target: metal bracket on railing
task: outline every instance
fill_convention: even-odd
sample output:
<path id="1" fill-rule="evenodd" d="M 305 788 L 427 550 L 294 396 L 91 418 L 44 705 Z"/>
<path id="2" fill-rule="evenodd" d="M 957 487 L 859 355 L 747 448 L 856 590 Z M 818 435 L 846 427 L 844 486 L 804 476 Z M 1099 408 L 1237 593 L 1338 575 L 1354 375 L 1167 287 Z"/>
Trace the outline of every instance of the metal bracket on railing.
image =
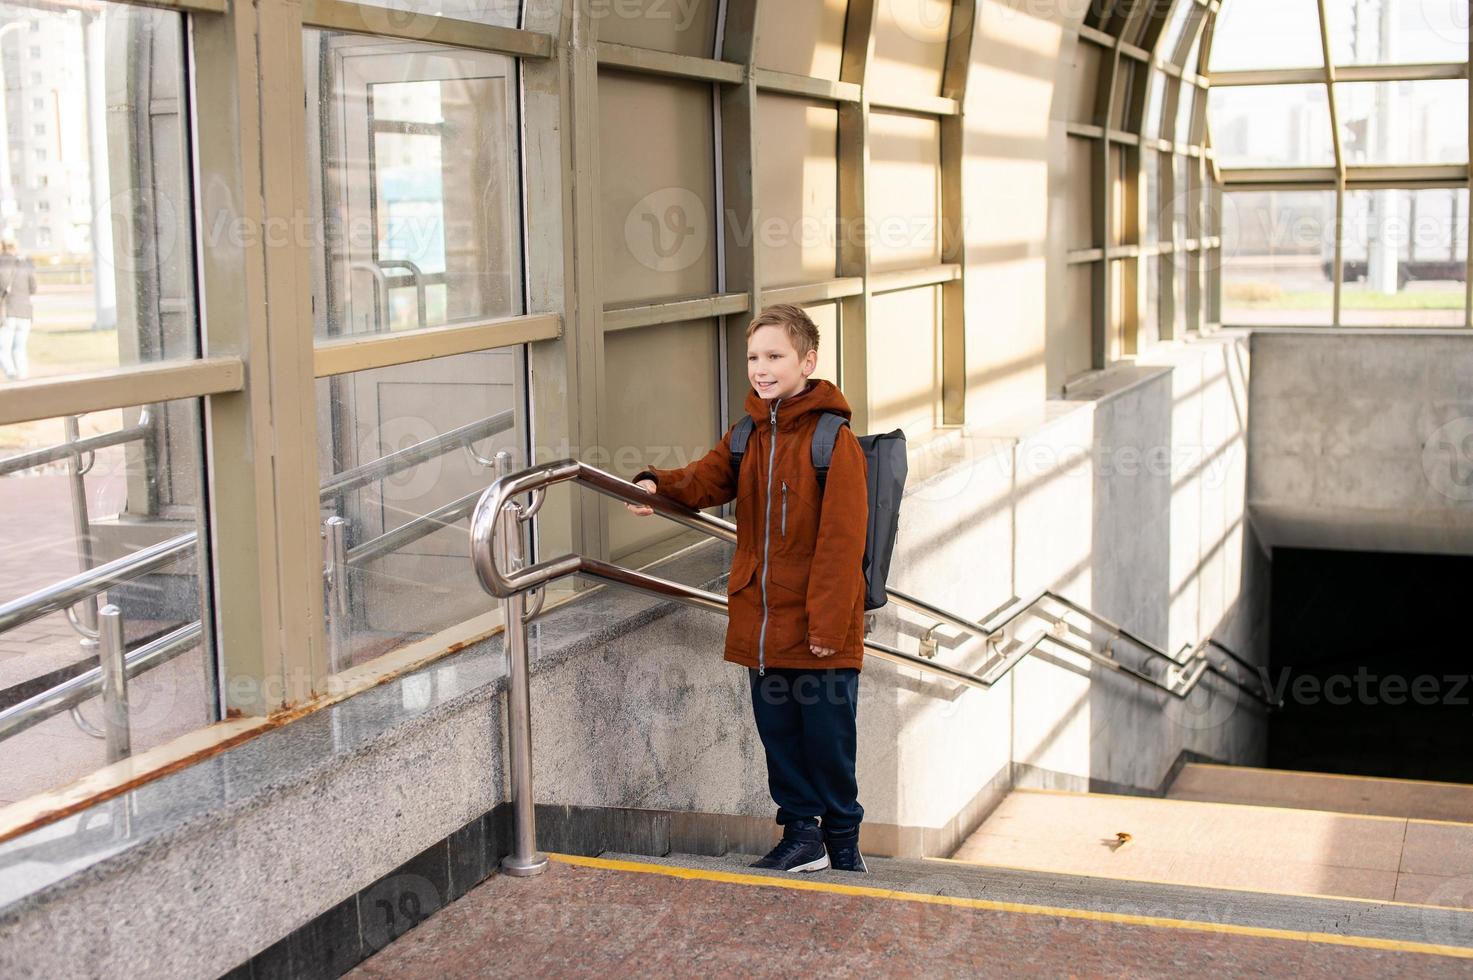
<path id="1" fill-rule="evenodd" d="M 495 467 L 495 459 L 482 456 L 476 449 L 472 440 L 467 440 L 462 444 L 464 449 L 470 458 L 477 464 L 487 467 Z"/>
<path id="2" fill-rule="evenodd" d="M 942 624 L 938 623 L 928 629 L 920 638 L 918 651 L 919 655 L 928 659 L 936 659 L 938 643 L 936 636 L 936 632 Z"/>
<path id="3" fill-rule="evenodd" d="M 84 718 L 81 714 L 78 706 L 74 705 L 69 709 L 69 714 L 77 728 L 85 734 L 94 738 L 101 739 L 106 737 L 106 733 L 94 726 Z"/>
<path id="4" fill-rule="evenodd" d="M 82 622 L 76 611 L 77 606 L 70 606 L 65 611 L 65 615 L 70 625 L 83 639 L 83 647 L 91 646 L 95 647 L 98 639 L 98 633 L 96 629 L 92 629 Z"/>

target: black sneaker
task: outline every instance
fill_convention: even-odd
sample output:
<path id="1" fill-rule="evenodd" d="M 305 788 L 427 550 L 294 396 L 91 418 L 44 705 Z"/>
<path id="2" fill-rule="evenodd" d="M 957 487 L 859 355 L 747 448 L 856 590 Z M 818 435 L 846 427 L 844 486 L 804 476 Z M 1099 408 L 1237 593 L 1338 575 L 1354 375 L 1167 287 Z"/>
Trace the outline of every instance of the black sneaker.
<path id="1" fill-rule="evenodd" d="M 868 873 L 868 869 L 858 845 L 859 831 L 857 827 L 849 830 L 830 832 L 825 828 L 823 835 L 831 866 L 835 870 Z"/>
<path id="2" fill-rule="evenodd" d="M 751 864 L 753 868 L 773 869 L 794 872 L 809 872 L 822 870 L 831 866 L 819 827 L 815 824 L 794 822 L 785 825 L 783 838 L 766 856 Z"/>

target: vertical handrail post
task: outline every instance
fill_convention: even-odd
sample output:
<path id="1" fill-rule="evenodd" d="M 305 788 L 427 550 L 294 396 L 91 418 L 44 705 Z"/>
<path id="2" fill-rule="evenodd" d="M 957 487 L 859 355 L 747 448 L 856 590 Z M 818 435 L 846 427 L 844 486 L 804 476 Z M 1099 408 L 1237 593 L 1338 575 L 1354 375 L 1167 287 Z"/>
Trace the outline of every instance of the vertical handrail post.
<path id="1" fill-rule="evenodd" d="M 86 468 L 83 464 L 81 452 L 67 457 L 67 469 L 79 569 L 82 573 L 89 571 L 94 566 L 94 553 L 85 483 Z M 91 596 L 79 602 L 80 612 L 74 622 L 82 635 L 80 645 L 85 655 L 97 647 L 98 609 L 96 596 Z M 68 444 L 80 441 L 79 416 L 72 415 L 64 417 L 64 433 Z"/>
<path id="2" fill-rule="evenodd" d="M 348 665 L 348 649 L 350 608 L 348 583 L 347 538 L 348 521 L 340 516 L 332 516 L 325 521 L 323 533 L 326 543 L 328 574 L 328 595 L 327 599 L 329 658 L 329 672 L 336 675 Z"/>
<path id="3" fill-rule="evenodd" d="M 128 700 L 122 613 L 117 605 L 109 603 L 99 613 L 99 635 L 104 734 L 106 741 L 107 760 L 110 765 L 131 755 Z"/>
<path id="4" fill-rule="evenodd" d="M 502 872 L 513 876 L 535 876 L 547 868 L 548 858 L 536 850 L 535 808 L 532 781 L 532 764 L 529 672 L 524 594 L 518 591 L 502 600 L 504 620 L 504 646 L 508 661 L 509 683 L 507 692 L 509 765 L 513 814 L 513 839 L 511 851 L 501 861 Z M 508 502 L 498 515 L 497 559 L 505 570 L 512 571 L 521 566 L 523 558 L 519 504 Z M 498 480 L 512 472 L 512 453 L 503 449 L 495 455 L 495 475 Z"/>

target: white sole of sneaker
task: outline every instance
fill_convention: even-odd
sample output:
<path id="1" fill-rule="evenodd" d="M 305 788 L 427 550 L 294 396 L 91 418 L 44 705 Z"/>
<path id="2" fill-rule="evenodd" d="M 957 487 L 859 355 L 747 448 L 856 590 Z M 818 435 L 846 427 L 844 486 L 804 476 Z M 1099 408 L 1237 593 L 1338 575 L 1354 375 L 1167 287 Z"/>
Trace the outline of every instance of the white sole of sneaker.
<path id="1" fill-rule="evenodd" d="M 810 872 L 814 872 L 830 868 L 830 862 L 826 853 L 819 858 L 806 864 L 796 866 L 788 870 L 795 873 Z"/>

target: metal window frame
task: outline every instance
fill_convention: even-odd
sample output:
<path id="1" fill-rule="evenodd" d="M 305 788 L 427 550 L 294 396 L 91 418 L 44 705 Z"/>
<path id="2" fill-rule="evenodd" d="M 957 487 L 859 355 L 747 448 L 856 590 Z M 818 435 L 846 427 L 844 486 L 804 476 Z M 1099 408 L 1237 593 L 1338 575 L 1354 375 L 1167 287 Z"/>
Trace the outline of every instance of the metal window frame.
<path id="1" fill-rule="evenodd" d="M 1332 167 L 1214 167 L 1217 196 L 1233 191 L 1332 191 L 1334 195 L 1334 246 L 1331 329 L 1342 329 L 1345 218 L 1345 194 L 1352 191 L 1395 189 L 1415 190 L 1445 188 L 1468 189 L 1473 200 L 1473 152 L 1468 162 L 1451 164 L 1349 164 L 1346 160 L 1339 127 L 1337 90 L 1340 83 L 1412 81 L 1459 79 L 1473 87 L 1473 75 L 1467 62 L 1335 64 L 1332 57 L 1326 0 L 1316 0 L 1322 64 L 1318 67 L 1244 70 L 1211 74 L 1210 85 L 1230 87 L 1317 83 L 1326 86 L 1334 157 Z M 1467 250 L 1463 326 L 1473 329 L 1473 248 Z M 1473 132 L 1473 91 L 1469 92 L 1469 128 Z M 1470 237 L 1473 241 L 1473 212 L 1468 217 Z M 1204 66 L 1210 49 L 1204 44 Z"/>
<path id="2" fill-rule="evenodd" d="M 703 315 L 725 321 L 728 353 L 745 347 L 742 319 L 766 302 L 838 302 L 840 309 L 840 370 L 859 427 L 869 418 L 867 320 L 873 295 L 901 288 L 941 287 L 942 424 L 960 424 L 965 408 L 963 105 L 977 19 L 975 0 L 955 0 L 939 95 L 920 97 L 875 92 L 864 84 L 874 48 L 877 0 L 852 0 L 846 21 L 838 81 L 778 72 L 755 65 L 758 0 L 727 0 L 720 29 L 720 58 L 695 58 L 597 41 L 597 19 L 585 4 L 526 6 L 523 27 L 515 29 L 337 0 L 114 0 L 177 11 L 187 18 L 186 70 L 196 229 L 293 227 L 309 211 L 302 33 L 319 29 L 441 44 L 517 57 L 522 117 L 524 308 L 540 313 L 364 339 L 316 341 L 306 241 L 258 235 L 199 237 L 195 252 L 202 357 L 8 386 L 0 392 L 0 423 L 167 400 L 203 398 L 203 486 L 211 616 L 202 624 L 222 668 L 218 693 L 221 718 L 297 711 L 330 698 L 318 521 L 316 382 L 321 377 L 508 345 L 528 345 L 533 452 L 597 445 L 602 390 L 602 333 Z M 867 214 L 870 108 L 936 118 L 941 132 L 942 262 L 872 275 L 865 236 L 846 236 L 833 279 L 765 289 L 754 241 L 740 242 L 732 221 L 723 233 L 723 290 L 712 296 L 620 309 L 601 309 L 598 277 L 598 65 L 659 75 L 703 79 L 715 86 L 720 108 L 721 195 L 727 210 L 754 217 L 756 93 L 780 92 L 833 102 L 839 113 L 840 220 L 861 227 Z M 607 535 L 598 501 L 561 502 L 550 493 L 538 521 L 548 547 L 605 555 Z M 744 382 L 744 356 L 727 357 L 728 378 Z"/>
<path id="3" fill-rule="evenodd" d="M 941 285 L 942 388 L 937 394 L 940 425 L 961 425 L 965 414 L 965 275 L 962 105 L 975 30 L 975 0 L 954 0 L 940 94 L 926 97 L 865 91 L 864 78 L 873 50 L 876 0 L 851 0 L 846 18 L 839 79 L 804 76 L 756 65 L 758 0 L 726 0 L 716 56 L 707 58 L 593 40 L 594 65 L 664 77 L 700 80 L 717 86 L 720 196 L 725 214 L 735 218 L 722 226 L 722 290 L 709 295 L 647 304 L 597 307 L 601 332 L 719 316 L 725 332 L 727 415 L 739 413 L 745 387 L 745 319 L 765 305 L 781 302 L 801 304 L 839 301 L 839 379 L 854 410 L 855 426 L 868 425 L 866 323 L 873 294 L 914 286 Z M 868 179 L 868 123 L 870 109 L 931 117 L 940 122 L 942 264 L 870 276 L 868 245 L 863 235 L 840 235 L 838 275 L 830 280 L 782 287 L 765 287 L 755 242 L 734 232 L 755 219 L 755 108 L 758 93 L 785 94 L 834 104 L 838 114 L 839 220 L 842 228 L 864 227 Z M 596 173 L 590 172 L 597 129 L 585 141 L 579 180 L 597 187 Z"/>

